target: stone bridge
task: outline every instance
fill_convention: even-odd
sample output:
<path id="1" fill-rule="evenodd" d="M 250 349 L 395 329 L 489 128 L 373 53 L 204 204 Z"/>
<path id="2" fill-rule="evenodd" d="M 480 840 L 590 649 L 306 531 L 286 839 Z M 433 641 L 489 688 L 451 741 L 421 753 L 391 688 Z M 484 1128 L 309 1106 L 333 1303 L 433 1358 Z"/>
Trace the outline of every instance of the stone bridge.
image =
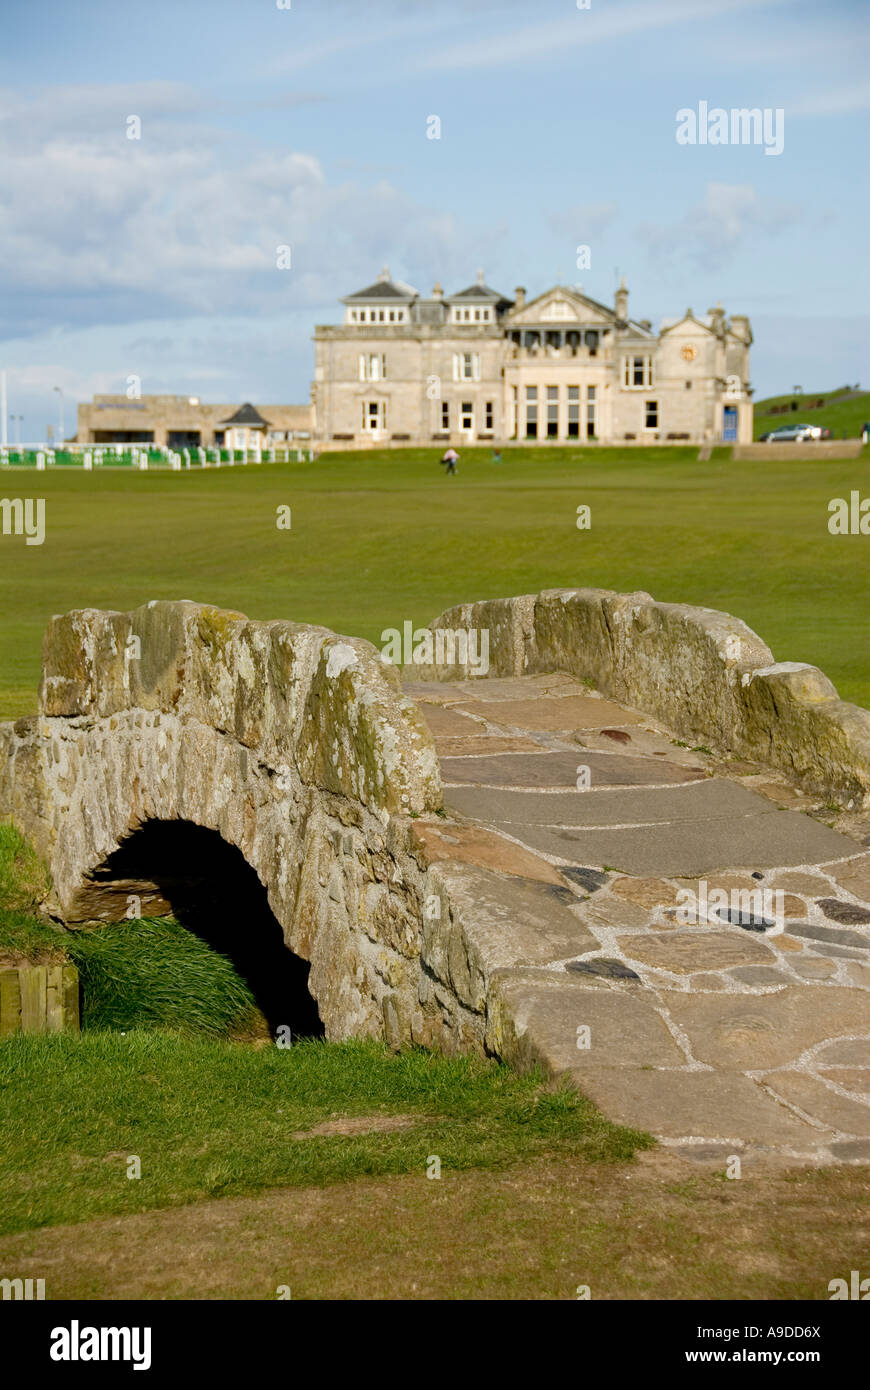
<path id="1" fill-rule="evenodd" d="M 369 643 L 303 624 L 258 621 L 189 602 L 154 602 L 128 614 L 84 610 L 53 619 L 46 634 L 39 715 L 0 727 L 0 815 L 13 817 L 48 861 L 54 890 L 45 908 L 71 926 L 170 911 L 234 958 L 253 984 L 272 1027 L 478 1051 L 569 1077 L 612 1118 L 646 1128 L 690 1158 L 776 1153 L 810 1162 L 870 1160 L 870 712 L 845 703 L 817 669 L 778 662 L 751 629 L 727 615 L 597 590 L 570 590 L 460 606 L 437 619 L 431 629 L 489 636 L 490 674 L 475 679 L 457 662 L 405 670 L 406 683 Z"/>

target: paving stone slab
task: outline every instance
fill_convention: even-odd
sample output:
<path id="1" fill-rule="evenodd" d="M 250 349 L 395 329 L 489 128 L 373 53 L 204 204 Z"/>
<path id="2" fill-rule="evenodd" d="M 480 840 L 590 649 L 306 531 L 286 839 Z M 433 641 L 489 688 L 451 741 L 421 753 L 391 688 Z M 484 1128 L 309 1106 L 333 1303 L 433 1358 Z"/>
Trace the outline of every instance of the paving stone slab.
<path id="1" fill-rule="evenodd" d="M 597 891 L 608 883 L 610 876 L 606 873 L 583 867 L 565 866 L 559 865 L 559 871 L 562 876 L 581 887 L 590 894 Z"/>
<path id="2" fill-rule="evenodd" d="M 771 875 L 770 880 L 764 885 L 783 892 L 802 895 L 807 898 L 814 898 L 823 893 L 828 886 L 824 878 L 804 872 L 785 871 Z"/>
<path id="3" fill-rule="evenodd" d="M 791 935 L 821 943 L 828 943 L 861 949 L 870 949 L 870 934 L 863 934 L 843 928 L 831 928 L 812 924 L 789 922 L 789 931 Z"/>
<path id="4" fill-rule="evenodd" d="M 870 909 L 838 899 L 828 898 L 818 899 L 816 904 L 829 919 L 844 925 L 865 925 L 870 923 Z"/>
<path id="5" fill-rule="evenodd" d="M 811 980 L 819 980 L 829 978 L 835 974 L 837 967 L 834 961 L 817 957 L 807 957 L 793 962 L 792 968 L 798 975 Z"/>
<path id="6" fill-rule="evenodd" d="M 870 1161 L 870 1140 L 855 1140 L 833 1142 L 830 1147 L 833 1158 L 843 1162 L 863 1162 Z"/>
<path id="7" fill-rule="evenodd" d="M 763 816 L 772 819 L 785 816 L 814 825 L 818 824 L 794 813 L 778 812 L 762 799 L 736 783 L 706 778 L 702 781 L 676 787 L 652 788 L 629 788 L 560 792 L 518 791 L 486 787 L 451 787 L 444 803 L 461 814 L 482 820 L 531 825 L 601 827 L 630 826 L 649 826 L 689 821 Z M 852 843 L 837 835 L 836 842 Z"/>
<path id="8" fill-rule="evenodd" d="M 463 681 L 451 682 L 444 687 L 455 693 L 456 698 L 466 703 L 470 699 L 487 703 L 510 701 L 528 703 L 532 694 L 536 698 L 551 696 L 559 697 L 577 695 L 595 700 L 596 696 L 590 696 L 581 682 L 563 673 L 554 673 L 520 677 L 484 677 Z M 420 683 L 420 688 L 424 689 L 426 683 Z"/>
<path id="9" fill-rule="evenodd" d="M 818 1073 L 822 1078 L 834 1083 L 853 1093 L 865 1103 L 870 1103 L 870 1068 L 857 1068 L 838 1067 L 832 1068 L 819 1069 Z"/>
<path id="10" fill-rule="evenodd" d="M 419 706 L 430 732 L 435 736 L 483 736 L 486 732 L 479 722 L 454 707 L 449 707 L 433 704 L 423 704 Z"/>
<path id="11" fill-rule="evenodd" d="M 540 750 L 530 754 L 509 753 L 474 758 L 466 757 L 453 758 L 445 756 L 440 760 L 444 785 L 478 785 L 486 787 L 559 787 L 576 789 L 580 767 L 588 767 L 592 788 L 681 784 L 703 778 L 703 773 L 657 760 L 596 753 L 573 753 Z"/>
<path id="12" fill-rule="evenodd" d="M 612 891 L 615 896 L 644 908 L 651 909 L 664 905 L 674 905 L 678 900 L 678 888 L 660 879 L 621 877 L 612 884 Z"/>
<path id="13" fill-rule="evenodd" d="M 436 748 L 440 759 L 455 757 L 459 760 L 473 756 L 526 751 L 530 752 L 539 751 L 541 746 L 529 737 L 513 736 L 506 736 L 491 734 L 478 726 L 477 732 L 472 736 L 460 737 L 435 735 Z"/>
<path id="14" fill-rule="evenodd" d="M 838 1066 L 870 1068 L 870 1038 L 838 1039 L 828 1043 L 816 1053 L 816 1065 L 829 1067 Z"/>
<path id="15" fill-rule="evenodd" d="M 597 926 L 611 928 L 637 928 L 649 926 L 650 911 L 637 905 L 607 896 L 598 896 L 583 904 L 584 915 L 594 929 Z"/>
<path id="16" fill-rule="evenodd" d="M 762 815 L 626 828 L 568 828 L 501 822 L 499 826 L 531 848 L 561 860 L 616 869 L 635 876 L 700 876 L 728 865 L 760 864 L 764 866 L 812 861 L 829 853 L 831 840 L 841 841 L 845 838 L 799 813 L 772 811 Z"/>
<path id="17" fill-rule="evenodd" d="M 725 1071 L 763 1070 L 788 1065 L 806 1050 L 833 1036 L 870 1033 L 870 997 L 866 992 L 849 988 L 833 989 L 824 985 L 796 984 L 774 994 L 745 996 L 696 995 L 673 991 L 661 996 L 674 1022 L 689 1038 L 695 1059 Z"/>
<path id="18" fill-rule="evenodd" d="M 640 976 L 619 959 L 603 957 L 594 957 L 587 959 L 568 962 L 565 967 L 568 972 L 579 974 L 588 974 L 611 980 L 623 980 L 640 981 Z"/>
<path id="19" fill-rule="evenodd" d="M 683 1139 L 732 1140 L 773 1146 L 784 1145 L 799 1152 L 815 1150 L 833 1138 L 833 1132 L 814 1128 L 787 1110 L 750 1079 L 740 1074 L 595 1066 L 591 1061 L 576 1063 L 570 1074 L 578 1089 L 589 1098 L 613 1121 L 645 1130 L 662 1139 Z"/>
<path id="20" fill-rule="evenodd" d="M 856 1099 L 845 1099 L 816 1077 L 795 1069 L 768 1073 L 764 1078 L 764 1083 L 785 1100 L 832 1129 L 859 1137 L 870 1137 L 870 1106 Z"/>
<path id="21" fill-rule="evenodd" d="M 588 989 L 585 977 L 565 973 L 552 976 L 550 981 L 505 978 L 499 981 L 500 992 L 508 1004 L 518 1032 L 526 1034 L 536 1053 L 555 1075 L 577 1066 L 581 1053 L 578 1047 L 578 1028 L 589 1028 L 589 1048 L 582 1051 L 584 1061 L 596 1060 L 602 1066 L 618 1066 L 627 1070 L 647 1065 L 680 1066 L 685 1060 L 661 1016 L 635 993 L 611 987 Z"/>
<path id="22" fill-rule="evenodd" d="M 629 958 L 669 972 L 682 975 L 696 972 L 723 970 L 750 963 L 767 964 L 775 959 L 771 951 L 757 938 L 740 933 L 707 930 L 695 932 L 672 932 L 665 934 L 623 935 L 620 939 L 620 950 Z"/>
<path id="23" fill-rule="evenodd" d="M 740 983 L 759 987 L 785 985 L 792 982 L 792 978 L 783 971 L 769 965 L 751 965 L 737 967 L 729 972 L 730 978 Z"/>
<path id="24" fill-rule="evenodd" d="M 402 687 L 403 693 L 421 705 L 441 705 L 446 706 L 462 702 L 467 696 L 450 684 L 438 684 L 430 682 L 424 682 L 402 681 Z"/>
<path id="25" fill-rule="evenodd" d="M 852 859 L 843 864 L 826 866 L 826 870 L 839 886 L 857 897 L 870 901 L 870 854 L 864 854 Z"/>
<path id="26" fill-rule="evenodd" d="M 539 965 L 600 949 L 599 943 L 572 908 L 578 901 L 569 888 L 545 882 L 501 875 L 472 865 L 444 865 L 439 869 L 447 887 L 454 912 L 460 915 L 466 937 L 480 953 L 488 971 L 525 965 Z"/>
<path id="27" fill-rule="evenodd" d="M 414 823 L 413 836 L 423 849 L 430 863 L 449 861 L 470 863 L 522 877 L 563 886 L 562 878 L 554 868 L 544 860 L 517 845 L 490 831 L 478 827 L 437 824 L 420 820 Z"/>
<path id="28" fill-rule="evenodd" d="M 496 704 L 470 700 L 462 705 L 465 710 L 492 720 L 502 726 L 532 730 L 564 731 L 589 729 L 598 730 L 603 727 L 644 724 L 649 723 L 649 717 L 624 709 L 610 701 L 587 696 L 568 695 L 559 698 L 549 697 L 500 701 Z"/>

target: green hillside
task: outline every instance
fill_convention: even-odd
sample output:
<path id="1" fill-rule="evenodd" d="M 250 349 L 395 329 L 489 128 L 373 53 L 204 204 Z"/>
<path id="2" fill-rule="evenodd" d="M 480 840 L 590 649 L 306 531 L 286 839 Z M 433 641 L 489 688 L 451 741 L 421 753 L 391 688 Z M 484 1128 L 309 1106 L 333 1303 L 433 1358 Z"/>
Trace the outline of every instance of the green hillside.
<path id="1" fill-rule="evenodd" d="M 829 427 L 834 438 L 854 438 L 860 435 L 864 422 L 870 422 L 870 392 L 846 386 L 831 391 L 781 395 L 756 401 L 754 413 L 754 438 L 772 429 L 793 423 L 819 424 Z"/>

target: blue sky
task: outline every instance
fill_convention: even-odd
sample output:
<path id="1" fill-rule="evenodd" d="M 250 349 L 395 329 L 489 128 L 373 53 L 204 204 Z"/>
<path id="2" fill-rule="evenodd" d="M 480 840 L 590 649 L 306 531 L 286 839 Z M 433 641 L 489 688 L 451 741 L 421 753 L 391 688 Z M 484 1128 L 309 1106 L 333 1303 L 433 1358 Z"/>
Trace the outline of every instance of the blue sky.
<path id="1" fill-rule="evenodd" d="M 755 393 L 870 382 L 867 265 L 870 6 L 854 0 L 591 0 L 587 10 L 568 0 L 295 0 L 284 10 L 273 0 L 149 0 L 148 4 L 3 0 L 0 78 L 0 364 L 8 370 L 10 412 L 23 414 L 22 439 L 42 438 L 63 390 L 68 433 L 77 402 L 99 391 L 123 391 L 129 374 L 141 376 L 143 392 L 174 391 L 225 401 L 298 402 L 308 400 L 314 324 L 339 318 L 338 298 L 371 282 L 384 265 L 422 291 L 463 288 L 483 268 L 489 283 L 509 294 L 521 283 L 532 296 L 557 282 L 580 283 L 594 297 L 611 303 L 617 272 L 627 278 L 632 316 L 653 319 L 715 304 L 752 318 Z M 677 110 L 718 106 L 784 109 L 783 154 L 768 157 L 761 146 L 680 146 L 675 139 Z M 292 269 L 277 269 L 277 246 L 292 247 Z M 576 246 L 591 249 L 591 269 L 576 269 Z M 425 137 L 430 115 L 441 117 L 441 140 Z M 141 140 L 126 138 L 130 115 L 141 118 Z"/>

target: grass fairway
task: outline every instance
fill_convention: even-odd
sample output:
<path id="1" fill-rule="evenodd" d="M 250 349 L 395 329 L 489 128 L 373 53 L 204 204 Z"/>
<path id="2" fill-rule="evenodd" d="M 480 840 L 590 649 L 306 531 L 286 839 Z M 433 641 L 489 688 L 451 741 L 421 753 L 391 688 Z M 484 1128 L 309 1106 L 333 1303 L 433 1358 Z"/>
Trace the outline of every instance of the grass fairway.
<path id="1" fill-rule="evenodd" d="M 415 1049 L 394 1055 L 380 1043 L 302 1041 L 286 1049 L 189 1039 L 165 1032 L 121 1033 L 105 1030 L 75 1036 L 15 1034 L 0 1040 L 3 1158 L 0 1176 L 0 1233 L 187 1204 L 203 1197 L 247 1193 L 269 1187 L 325 1184 L 371 1175 L 414 1173 L 423 1178 L 431 1155 L 437 1156 L 445 1169 L 502 1168 L 521 1159 L 569 1156 L 576 1162 L 624 1161 L 653 1142 L 644 1134 L 612 1124 L 574 1090 L 546 1088 L 538 1074 L 519 1076 L 505 1066 L 474 1057 L 447 1058 Z M 128 1179 L 127 1157 L 141 1158 L 141 1178 Z"/>
<path id="2" fill-rule="evenodd" d="M 42 632 L 50 614 L 85 606 L 125 609 L 154 598 L 191 598 L 241 610 L 251 617 L 315 622 L 378 642 L 382 630 L 409 619 L 421 625 L 454 602 L 566 586 L 591 585 L 623 590 L 643 588 L 657 598 L 723 609 L 743 618 L 768 642 L 777 658 L 819 664 L 847 698 L 870 706 L 870 605 L 867 600 L 870 542 L 863 536 L 830 536 L 827 503 L 857 488 L 868 494 L 868 451 L 859 460 L 732 462 L 723 450 L 699 464 L 696 450 L 506 449 L 503 463 L 494 465 L 488 450 L 463 450 L 458 477 L 447 479 L 438 463 L 439 449 L 327 455 L 317 463 L 167 472 L 5 472 L 4 495 L 46 498 L 46 539 L 42 546 L 27 546 L 23 537 L 0 536 L 0 577 L 5 602 L 0 632 L 0 716 L 12 717 L 35 710 Z M 578 531 L 575 512 L 582 502 L 592 507 L 592 530 Z M 277 507 L 292 508 L 292 530 L 276 528 Z"/>

